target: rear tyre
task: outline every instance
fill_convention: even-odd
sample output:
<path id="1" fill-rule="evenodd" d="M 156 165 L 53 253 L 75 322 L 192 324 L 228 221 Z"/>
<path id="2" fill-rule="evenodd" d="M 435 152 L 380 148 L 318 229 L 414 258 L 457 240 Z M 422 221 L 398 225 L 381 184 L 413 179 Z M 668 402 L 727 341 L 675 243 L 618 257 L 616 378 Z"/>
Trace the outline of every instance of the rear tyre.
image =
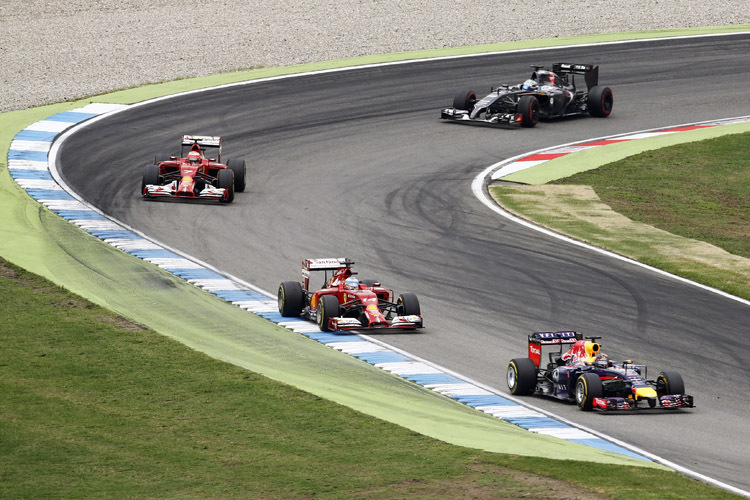
<path id="1" fill-rule="evenodd" d="M 590 89 L 587 100 L 587 107 L 590 114 L 595 117 L 606 117 L 610 115 L 613 107 L 613 93 L 609 87 L 597 86 Z"/>
<path id="2" fill-rule="evenodd" d="M 521 126 L 527 128 L 533 128 L 538 122 L 540 110 L 540 106 L 538 100 L 535 96 L 522 96 L 519 100 L 517 108 L 517 112 L 521 115 Z"/>
<path id="3" fill-rule="evenodd" d="M 677 371 L 665 370 L 660 373 L 657 377 L 657 395 L 660 396 L 675 394 L 685 394 L 684 382 L 681 376 Z"/>
<path id="4" fill-rule="evenodd" d="M 304 305 L 304 293 L 300 282 L 290 281 L 288 282 L 282 282 L 279 287 L 277 298 L 279 311 L 283 317 L 298 317 L 301 315 Z"/>
<path id="5" fill-rule="evenodd" d="M 419 302 L 417 296 L 413 293 L 404 293 L 398 296 L 397 303 L 397 311 L 400 316 L 419 315 L 421 314 L 421 310 Z"/>
<path id="6" fill-rule="evenodd" d="M 454 96 L 453 107 L 456 109 L 470 111 L 473 109 L 477 101 L 476 93 L 472 90 L 463 90 Z"/>
<path id="7" fill-rule="evenodd" d="M 229 159 L 227 162 L 227 166 L 233 171 L 234 175 L 234 188 L 235 192 L 244 192 L 246 187 L 246 163 L 244 159 Z"/>
<path id="8" fill-rule="evenodd" d="M 536 367 L 530 358 L 516 358 L 511 360 L 507 368 L 506 377 L 507 385 L 512 395 L 529 395 L 535 393 L 537 376 Z"/>
<path id="9" fill-rule="evenodd" d="M 320 329 L 325 332 L 333 331 L 329 326 L 329 319 L 340 316 L 340 307 L 338 299 L 335 295 L 323 295 L 320 299 L 317 310 L 317 322 Z"/>
<path id="10" fill-rule="evenodd" d="M 593 407 L 593 399 L 602 397 L 603 393 L 603 387 L 600 377 L 594 373 L 583 373 L 578 379 L 576 383 L 575 392 L 576 403 L 583 411 L 590 411 Z"/>
<path id="11" fill-rule="evenodd" d="M 232 170 L 227 169 L 223 169 L 218 171 L 218 187 L 225 189 L 225 193 L 224 198 L 220 199 L 220 202 L 225 203 L 231 203 L 234 198 L 234 175 Z"/>
<path id="12" fill-rule="evenodd" d="M 141 194 L 145 197 L 149 197 L 146 191 L 146 185 L 156 185 L 160 184 L 160 176 L 159 174 L 160 170 L 158 166 L 154 164 L 155 165 L 146 165 L 144 169 L 144 174 L 143 174 Z"/>

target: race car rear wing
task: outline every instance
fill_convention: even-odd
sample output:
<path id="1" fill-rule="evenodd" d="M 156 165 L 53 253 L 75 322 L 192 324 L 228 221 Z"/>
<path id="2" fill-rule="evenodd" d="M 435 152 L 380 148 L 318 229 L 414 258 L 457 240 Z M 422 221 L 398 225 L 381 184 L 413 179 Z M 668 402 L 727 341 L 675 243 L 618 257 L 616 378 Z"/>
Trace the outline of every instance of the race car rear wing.
<path id="1" fill-rule="evenodd" d="M 561 345 L 575 344 L 576 341 L 584 339 L 581 333 L 573 331 L 560 331 L 556 332 L 535 332 L 528 336 L 528 356 L 534 363 L 537 368 L 540 366 L 541 358 L 541 350 L 544 345 Z"/>
<path id="2" fill-rule="evenodd" d="M 569 74 L 576 75 L 584 75 L 584 79 L 589 90 L 593 87 L 598 85 L 599 68 L 598 65 L 562 63 L 554 63 L 552 67 L 552 71 L 564 77 Z"/>
<path id="3" fill-rule="evenodd" d="M 196 144 L 201 148 L 205 157 L 213 159 L 215 161 L 221 161 L 222 138 L 217 136 L 185 135 L 183 135 L 182 142 L 182 149 L 181 154 L 184 159 L 194 144 Z"/>
<path id="4" fill-rule="evenodd" d="M 343 267 L 350 267 L 355 263 L 348 258 L 318 258 L 316 259 L 305 259 L 302 263 L 302 268 L 311 271 L 315 271 L 336 270 Z"/>
<path id="5" fill-rule="evenodd" d="M 190 146 L 196 143 L 202 147 L 206 146 L 209 147 L 220 147 L 222 142 L 221 137 L 211 136 L 189 135 L 183 135 L 182 146 Z"/>
<path id="6" fill-rule="evenodd" d="M 355 262 L 347 258 L 317 258 L 313 259 L 306 259 L 302 261 L 302 268 L 303 288 L 307 290 L 309 286 L 310 271 L 326 271 L 326 280 L 328 279 L 327 271 L 336 271 L 342 268 L 350 268 Z"/>

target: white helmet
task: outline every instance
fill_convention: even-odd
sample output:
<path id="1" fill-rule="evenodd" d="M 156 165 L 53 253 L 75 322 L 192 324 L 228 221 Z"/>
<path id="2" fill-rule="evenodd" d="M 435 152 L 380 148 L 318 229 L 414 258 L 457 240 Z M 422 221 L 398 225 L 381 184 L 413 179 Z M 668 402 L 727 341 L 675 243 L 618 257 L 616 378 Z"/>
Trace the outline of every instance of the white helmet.
<path id="1" fill-rule="evenodd" d="M 522 85 L 522 89 L 525 90 L 537 90 L 538 86 L 536 81 L 532 79 L 527 79 Z"/>

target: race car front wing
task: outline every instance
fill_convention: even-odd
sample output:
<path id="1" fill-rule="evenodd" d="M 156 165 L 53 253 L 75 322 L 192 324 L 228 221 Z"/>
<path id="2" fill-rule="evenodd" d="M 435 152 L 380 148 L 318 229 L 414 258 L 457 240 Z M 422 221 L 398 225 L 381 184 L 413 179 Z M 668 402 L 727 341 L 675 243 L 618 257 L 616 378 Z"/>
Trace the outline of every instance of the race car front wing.
<path id="1" fill-rule="evenodd" d="M 501 113 L 490 114 L 489 117 L 485 114 L 485 118 L 471 118 L 470 111 L 453 108 L 446 108 L 441 111 L 441 119 L 444 119 L 456 121 L 465 121 L 491 123 L 493 124 L 500 123 L 519 123 L 523 120 L 521 114 Z"/>
<path id="2" fill-rule="evenodd" d="M 175 180 L 168 184 L 163 185 L 151 184 L 146 184 L 144 195 L 148 197 L 182 197 L 177 192 L 178 181 Z M 205 187 L 197 196 L 184 196 L 190 198 L 223 199 L 225 195 L 225 188 L 217 188 L 207 183 Z"/>
<path id="3" fill-rule="evenodd" d="M 330 329 L 335 330 L 373 329 L 386 329 L 391 328 L 408 329 L 419 328 L 423 327 L 423 318 L 418 315 L 409 315 L 405 316 L 397 316 L 391 319 L 389 323 L 382 323 L 372 324 L 367 326 L 362 324 L 358 319 L 346 317 L 335 317 L 330 319 Z"/>
<path id="4" fill-rule="evenodd" d="M 614 397 L 594 398 L 592 405 L 594 409 L 602 411 L 623 410 L 669 409 L 680 408 L 690 408 L 694 407 L 692 396 L 684 394 L 678 394 L 676 395 L 667 395 L 661 396 L 657 399 L 658 404 L 653 406 L 637 406 L 633 400 L 621 397 Z"/>

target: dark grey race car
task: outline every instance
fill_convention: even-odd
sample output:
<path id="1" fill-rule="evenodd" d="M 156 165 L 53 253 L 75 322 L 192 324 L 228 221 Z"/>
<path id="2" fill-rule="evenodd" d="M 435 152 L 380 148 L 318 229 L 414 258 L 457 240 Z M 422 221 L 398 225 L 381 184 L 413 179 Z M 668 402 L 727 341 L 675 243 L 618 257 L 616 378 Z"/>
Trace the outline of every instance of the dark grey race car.
<path id="1" fill-rule="evenodd" d="M 444 108 L 441 113 L 441 118 L 446 120 L 518 124 L 524 127 L 534 127 L 540 119 L 548 119 L 576 115 L 589 114 L 596 117 L 608 117 L 613 109 L 613 94 L 611 88 L 598 85 L 599 65 L 560 63 L 554 63 L 551 71 L 543 70 L 544 66 L 535 65 L 531 78 L 520 84 L 514 85 L 503 84 L 491 90 L 490 94 L 478 101 L 474 90 L 463 90 L 455 96 L 452 108 Z M 576 86 L 575 75 L 583 75 L 585 83 L 585 91 Z"/>

